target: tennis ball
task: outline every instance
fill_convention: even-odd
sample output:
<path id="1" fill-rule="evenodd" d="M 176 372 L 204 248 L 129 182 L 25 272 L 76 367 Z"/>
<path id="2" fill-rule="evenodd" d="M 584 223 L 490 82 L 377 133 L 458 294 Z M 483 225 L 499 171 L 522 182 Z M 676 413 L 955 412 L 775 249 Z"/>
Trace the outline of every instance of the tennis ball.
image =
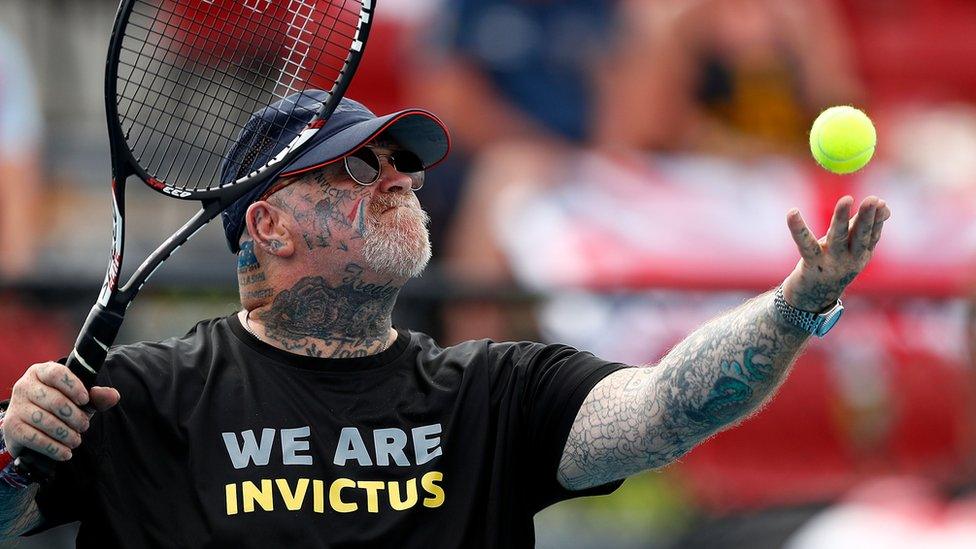
<path id="1" fill-rule="evenodd" d="M 866 165 L 872 159 L 876 146 L 876 131 L 869 117 L 860 110 L 850 106 L 837 106 L 826 109 L 818 116 L 810 130 L 810 145 L 812 154 L 819 164 L 830 172 L 841 174 L 853 173 Z"/>

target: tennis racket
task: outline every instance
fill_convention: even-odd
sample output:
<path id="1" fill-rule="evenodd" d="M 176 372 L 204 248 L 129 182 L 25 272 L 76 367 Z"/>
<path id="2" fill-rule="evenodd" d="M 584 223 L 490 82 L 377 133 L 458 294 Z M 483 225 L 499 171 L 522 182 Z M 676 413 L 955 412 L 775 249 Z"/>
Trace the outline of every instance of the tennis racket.
<path id="1" fill-rule="evenodd" d="M 242 195 L 275 175 L 274 167 L 286 165 L 333 112 L 349 84 L 363 54 L 372 19 L 375 0 L 122 0 L 115 21 L 106 64 L 105 95 L 112 165 L 113 218 L 111 255 L 101 292 L 83 326 L 65 365 L 90 388 L 121 326 L 128 307 L 152 273 L 183 244 Z M 142 261 L 125 283 L 119 281 L 123 258 L 125 221 L 124 198 L 126 180 L 132 175 L 166 196 L 202 202 L 200 210 Z M 226 153 L 254 112 L 306 90 L 321 89 L 328 93 L 315 119 L 297 136 L 270 126 L 260 144 L 268 151 L 272 144 L 283 151 L 255 170 L 241 175 L 242 166 L 229 166 L 240 177 L 228 183 L 218 183 Z M 19 472 L 35 480 L 47 480 L 54 471 L 54 460 L 26 448 L 14 463 Z"/>

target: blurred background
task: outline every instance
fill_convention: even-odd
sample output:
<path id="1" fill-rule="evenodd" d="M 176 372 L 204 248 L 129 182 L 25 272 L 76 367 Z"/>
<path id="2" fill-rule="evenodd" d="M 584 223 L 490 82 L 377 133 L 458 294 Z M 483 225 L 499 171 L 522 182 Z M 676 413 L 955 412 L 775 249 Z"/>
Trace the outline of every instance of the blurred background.
<path id="1" fill-rule="evenodd" d="M 976 306 L 976 1 L 959 0 L 382 0 L 363 64 L 349 94 L 381 114 L 405 106 L 426 107 L 445 119 L 453 134 L 452 156 L 430 173 L 420 198 L 431 214 L 436 263 L 403 291 L 395 324 L 433 334 L 443 344 L 481 337 L 565 342 L 623 363 L 650 364 L 705 319 L 781 282 L 799 258 L 784 221 L 787 209 L 797 206 L 820 235 L 834 203 L 843 194 L 883 196 L 894 213 L 872 263 L 847 293 L 845 320 L 825 341 L 813 341 L 774 401 L 757 417 L 708 441 L 671 467 L 634 477 L 612 496 L 565 502 L 537 516 L 538 545 L 545 548 L 634 547 L 972 547 L 976 542 Z M 0 5 L 0 391 L 3 398 L 28 364 L 65 355 L 102 282 L 110 238 L 109 158 L 103 110 L 103 68 L 116 3 L 112 0 L 1 0 Z M 164 266 L 131 309 L 119 343 L 185 334 L 197 320 L 238 310 L 235 263 L 214 223 Z M 849 103 L 864 109 L 878 125 L 879 147 L 872 164 L 852 176 L 834 176 L 816 167 L 807 150 L 807 129 L 823 107 Z M 197 208 L 133 184 L 129 186 L 127 253 L 143 257 Z M 20 547 L 71 547 L 69 526 Z"/>

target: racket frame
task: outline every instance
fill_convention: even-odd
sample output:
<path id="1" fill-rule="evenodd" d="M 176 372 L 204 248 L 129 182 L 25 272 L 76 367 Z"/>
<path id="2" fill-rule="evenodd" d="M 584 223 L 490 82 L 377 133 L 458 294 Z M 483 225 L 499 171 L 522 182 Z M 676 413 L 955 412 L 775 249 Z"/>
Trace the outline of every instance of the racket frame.
<path id="1" fill-rule="evenodd" d="M 277 155 L 261 167 L 234 181 L 215 188 L 200 190 L 183 189 L 169 185 L 151 175 L 138 163 L 127 142 L 118 114 L 118 69 L 122 44 L 133 6 L 139 0 L 122 0 L 117 11 L 106 60 L 105 97 L 111 158 L 113 211 L 111 255 L 100 292 L 83 325 L 65 364 L 89 388 L 95 384 L 97 375 L 120 330 L 127 309 L 149 278 L 175 251 L 224 210 L 249 191 L 277 174 L 274 168 L 284 166 L 303 151 L 303 145 L 315 135 L 343 97 L 361 60 L 372 23 L 376 0 L 361 0 L 362 11 L 353 43 L 326 101 L 306 128 Z M 185 200 L 199 200 L 202 204 L 200 210 L 144 259 L 124 283 L 120 284 L 124 254 L 125 224 L 125 189 L 128 178 L 136 175 L 151 188 L 167 196 Z M 16 471 L 34 481 L 47 481 L 52 477 L 56 464 L 52 459 L 31 449 L 25 449 L 15 461 Z M 95 411 L 87 405 L 83 410 L 91 416 Z"/>

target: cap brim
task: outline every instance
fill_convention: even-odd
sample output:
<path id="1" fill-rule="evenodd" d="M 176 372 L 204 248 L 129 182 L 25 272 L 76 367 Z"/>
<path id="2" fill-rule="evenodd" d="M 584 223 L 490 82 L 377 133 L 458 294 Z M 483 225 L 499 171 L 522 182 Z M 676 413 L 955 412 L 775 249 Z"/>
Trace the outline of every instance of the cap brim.
<path id="1" fill-rule="evenodd" d="M 363 121 L 352 125 L 327 138 L 318 143 L 313 143 L 281 172 L 278 177 L 290 177 L 318 169 L 338 160 L 362 147 L 381 133 L 385 132 L 404 148 L 416 154 L 427 168 L 434 166 L 446 157 L 450 149 L 450 136 L 443 122 L 430 112 L 418 109 L 410 109 Z"/>

